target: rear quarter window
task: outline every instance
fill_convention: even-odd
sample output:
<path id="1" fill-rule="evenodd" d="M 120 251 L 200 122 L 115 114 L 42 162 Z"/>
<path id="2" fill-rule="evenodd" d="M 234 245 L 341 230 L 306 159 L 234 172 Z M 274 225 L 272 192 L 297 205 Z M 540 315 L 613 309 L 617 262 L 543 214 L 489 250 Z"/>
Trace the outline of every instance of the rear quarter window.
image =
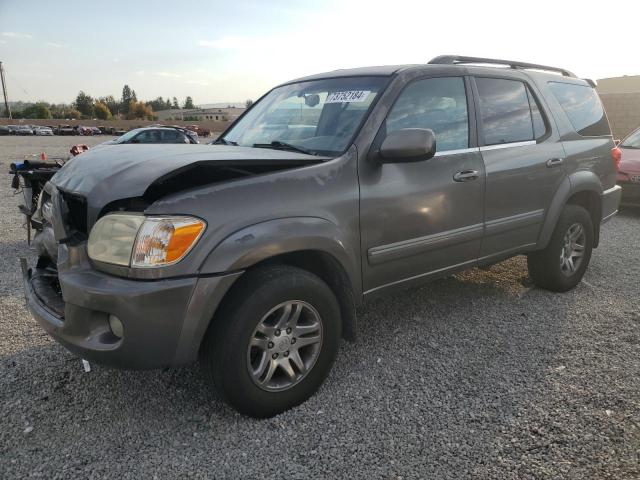
<path id="1" fill-rule="evenodd" d="M 576 132 L 583 136 L 606 136 L 611 135 L 609 124 L 601 102 L 593 87 L 559 82 L 549 82 L 549 87 L 565 112 Z"/>

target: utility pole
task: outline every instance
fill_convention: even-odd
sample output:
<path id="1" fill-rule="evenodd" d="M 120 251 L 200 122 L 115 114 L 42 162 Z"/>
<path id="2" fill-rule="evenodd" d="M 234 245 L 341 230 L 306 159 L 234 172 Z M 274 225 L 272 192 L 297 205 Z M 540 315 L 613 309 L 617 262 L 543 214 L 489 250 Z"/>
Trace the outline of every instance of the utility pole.
<path id="1" fill-rule="evenodd" d="M 0 62 L 0 79 L 2 84 L 2 88 L 4 97 L 5 108 L 6 114 L 9 119 L 13 118 L 12 117 L 11 111 L 8 102 L 8 98 L 7 93 L 6 82 L 4 73 L 4 69 L 1 60 Z"/>

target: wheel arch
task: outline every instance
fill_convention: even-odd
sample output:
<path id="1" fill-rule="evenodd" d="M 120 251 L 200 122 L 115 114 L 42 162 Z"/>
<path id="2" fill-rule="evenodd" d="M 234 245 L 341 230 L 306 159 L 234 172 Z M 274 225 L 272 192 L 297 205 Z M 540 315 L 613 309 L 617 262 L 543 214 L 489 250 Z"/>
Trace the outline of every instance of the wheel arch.
<path id="1" fill-rule="evenodd" d="M 599 179 L 593 172 L 587 171 L 580 171 L 566 177 L 557 190 L 548 210 L 537 244 L 538 249 L 545 248 L 549 242 L 554 229 L 565 205 L 570 204 L 578 205 L 584 207 L 589 213 L 592 220 L 594 231 L 594 248 L 598 246 L 599 242 L 601 217 L 601 199 L 602 185 Z"/>
<path id="2" fill-rule="evenodd" d="M 335 224 L 325 219 L 314 217 L 296 217 L 272 220 L 249 226 L 229 236 L 214 248 L 205 261 L 201 269 L 201 273 L 215 273 L 241 271 L 248 271 L 259 266 L 271 264 L 281 264 L 295 266 L 315 274 L 327 283 L 338 299 L 343 323 L 343 338 L 354 341 L 356 328 L 356 306 L 362 302 L 362 293 L 358 262 L 359 258 L 358 251 Z M 232 285 L 225 297 L 234 289 Z"/>

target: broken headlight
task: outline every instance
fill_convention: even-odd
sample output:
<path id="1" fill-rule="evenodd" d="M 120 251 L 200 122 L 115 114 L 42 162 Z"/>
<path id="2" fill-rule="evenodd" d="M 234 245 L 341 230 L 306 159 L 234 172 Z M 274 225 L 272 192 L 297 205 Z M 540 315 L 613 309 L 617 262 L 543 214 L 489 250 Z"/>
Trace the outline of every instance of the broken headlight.
<path id="1" fill-rule="evenodd" d="M 88 254 L 92 260 L 124 266 L 141 267 L 156 267 L 173 264 L 179 261 L 190 251 L 202 234 L 206 225 L 204 221 L 198 218 L 183 216 L 145 216 L 138 214 L 117 213 L 107 215 L 100 219 L 91 230 L 88 245 Z"/>

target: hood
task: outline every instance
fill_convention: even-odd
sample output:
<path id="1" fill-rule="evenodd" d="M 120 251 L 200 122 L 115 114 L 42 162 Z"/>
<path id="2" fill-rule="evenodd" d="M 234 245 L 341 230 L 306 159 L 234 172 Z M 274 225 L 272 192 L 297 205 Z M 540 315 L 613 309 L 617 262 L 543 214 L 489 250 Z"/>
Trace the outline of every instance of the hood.
<path id="1" fill-rule="evenodd" d="M 218 167 L 239 170 L 250 169 L 259 169 L 260 173 L 286 168 L 318 163 L 328 158 L 271 149 L 216 145 L 164 144 L 148 145 L 126 145 L 104 145 L 81 154 L 68 162 L 50 180 L 57 188 L 86 198 L 88 204 L 94 208 L 99 208 L 115 200 L 143 196 L 149 187 L 161 179 L 165 179 L 172 176 L 173 172 L 183 172 L 204 167 L 209 169 Z M 186 189 L 198 185 L 197 179 L 185 176 L 185 185 L 176 185 L 176 188 Z"/>
<path id="2" fill-rule="evenodd" d="M 620 162 L 619 169 L 622 172 L 632 174 L 640 174 L 640 149 L 630 148 L 621 147 L 622 157 Z"/>

